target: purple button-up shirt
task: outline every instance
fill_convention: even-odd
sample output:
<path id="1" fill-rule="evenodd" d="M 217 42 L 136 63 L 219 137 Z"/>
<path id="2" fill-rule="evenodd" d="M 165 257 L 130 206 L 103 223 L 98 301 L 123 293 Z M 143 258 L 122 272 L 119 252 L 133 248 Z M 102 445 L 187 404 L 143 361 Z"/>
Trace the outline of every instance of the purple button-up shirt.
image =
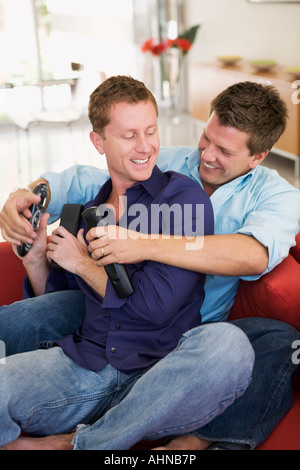
<path id="1" fill-rule="evenodd" d="M 58 345 L 75 361 L 85 368 L 98 371 L 108 363 L 122 372 L 129 373 L 152 365 L 173 350 L 184 332 L 201 324 L 200 308 L 204 298 L 204 287 L 205 275 L 163 264 L 151 261 L 145 261 L 140 263 L 125 265 L 134 290 L 130 296 L 122 299 L 117 296 L 109 280 L 104 299 L 99 295 L 80 278 L 64 271 L 51 270 L 47 283 L 46 292 L 78 288 L 85 294 L 85 315 L 82 326 L 73 334 L 58 341 Z M 213 234 L 213 212 L 209 198 L 200 186 L 189 178 L 173 172 L 162 173 L 156 166 L 150 179 L 135 185 L 126 191 L 127 205 L 119 224 L 131 228 L 132 222 L 136 231 L 148 225 L 148 233 L 160 233 L 179 234 L 184 223 L 184 235 L 206 235 Z M 111 179 L 102 188 L 96 198 L 84 207 L 103 205 L 111 192 Z M 166 210 L 162 217 L 157 217 L 157 208 L 173 208 L 177 215 L 173 218 L 171 212 Z M 178 223 L 178 214 L 181 210 L 184 215 Z M 198 210 L 200 205 L 204 205 L 204 211 Z M 82 220 L 81 227 L 86 226 Z"/>

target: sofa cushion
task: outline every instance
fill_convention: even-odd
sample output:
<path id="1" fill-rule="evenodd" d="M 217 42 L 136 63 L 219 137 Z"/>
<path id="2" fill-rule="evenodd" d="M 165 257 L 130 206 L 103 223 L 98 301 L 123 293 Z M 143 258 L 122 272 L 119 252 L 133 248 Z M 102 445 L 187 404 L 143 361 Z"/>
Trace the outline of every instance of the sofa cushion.
<path id="1" fill-rule="evenodd" d="M 265 442 L 255 449 L 257 450 L 300 450 L 300 435 L 299 431 L 300 413 L 300 394 L 296 392 L 294 394 L 294 405 L 284 417 Z"/>
<path id="2" fill-rule="evenodd" d="M 258 316 L 285 321 L 300 330 L 300 265 L 293 256 L 289 255 L 286 259 L 281 262 L 273 271 L 255 281 L 241 281 L 237 296 L 229 318 L 231 320 L 239 318 Z"/>
<path id="3" fill-rule="evenodd" d="M 0 305 L 7 305 L 13 303 L 14 301 L 21 300 L 23 296 L 22 289 L 23 283 L 26 273 L 25 269 L 22 262 L 13 252 L 12 248 L 10 244 L 6 242 L 0 242 L 0 257 L 1 261 L 0 278 Z"/>

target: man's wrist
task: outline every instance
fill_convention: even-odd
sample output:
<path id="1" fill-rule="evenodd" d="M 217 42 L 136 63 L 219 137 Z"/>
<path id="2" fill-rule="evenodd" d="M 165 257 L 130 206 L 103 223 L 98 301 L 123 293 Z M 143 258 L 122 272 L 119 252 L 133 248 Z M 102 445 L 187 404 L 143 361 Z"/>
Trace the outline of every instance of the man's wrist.
<path id="1" fill-rule="evenodd" d="M 151 239 L 151 236 L 149 240 L 150 241 L 146 240 L 146 243 L 142 244 L 141 243 L 142 251 L 140 258 L 143 260 L 146 260 L 157 261 L 157 260 L 159 256 L 162 245 L 162 241 L 161 237 L 158 239 Z"/>
<path id="2" fill-rule="evenodd" d="M 83 257 L 80 261 L 76 263 L 76 266 L 74 266 L 74 273 L 83 279 L 85 279 L 87 275 L 88 276 L 90 272 L 96 268 L 95 263 L 89 255 L 85 257 Z"/>
<path id="3" fill-rule="evenodd" d="M 33 260 L 34 259 L 28 259 L 26 255 L 22 260 L 24 267 L 27 271 L 33 271 L 39 272 L 40 268 L 50 269 L 50 264 L 46 257 L 46 256 L 37 257 Z"/>

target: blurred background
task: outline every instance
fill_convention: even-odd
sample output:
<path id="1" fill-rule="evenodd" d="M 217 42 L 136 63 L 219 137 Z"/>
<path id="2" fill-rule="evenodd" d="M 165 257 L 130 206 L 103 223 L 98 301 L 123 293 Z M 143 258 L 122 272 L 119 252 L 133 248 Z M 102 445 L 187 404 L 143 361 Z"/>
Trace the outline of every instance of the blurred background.
<path id="1" fill-rule="evenodd" d="M 144 81 L 156 96 L 160 108 L 159 125 L 162 145 L 197 145 L 201 131 L 208 117 L 209 101 L 220 91 L 232 83 L 248 79 L 275 84 L 290 107 L 290 124 L 286 134 L 267 161 L 268 166 L 274 167 L 293 184 L 299 187 L 300 123 L 300 61 L 300 1 L 239 0 L 0 0 L 0 159 L 2 170 L 0 174 L 0 208 L 13 187 L 25 185 L 45 171 L 59 171 L 74 164 L 89 164 L 102 167 L 106 165 L 89 142 L 90 125 L 87 116 L 87 106 L 90 93 L 107 77 L 118 74 L 127 74 Z M 152 48 L 183 37 L 190 39 L 190 49 L 184 50 L 176 46 L 166 49 Z M 146 41 L 153 47 L 141 50 Z M 195 35 L 190 37 L 193 26 Z"/>

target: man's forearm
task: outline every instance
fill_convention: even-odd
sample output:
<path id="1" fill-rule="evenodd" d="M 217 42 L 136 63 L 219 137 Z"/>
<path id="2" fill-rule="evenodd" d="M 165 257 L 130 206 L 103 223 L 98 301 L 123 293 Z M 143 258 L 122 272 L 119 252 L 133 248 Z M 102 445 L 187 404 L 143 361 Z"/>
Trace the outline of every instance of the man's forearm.
<path id="1" fill-rule="evenodd" d="M 28 265 L 28 267 L 24 261 L 24 266 L 27 272 L 27 275 L 34 293 L 37 296 L 43 295 L 45 292 L 46 284 L 49 273 L 49 264 L 46 259 L 33 265 Z"/>
<path id="2" fill-rule="evenodd" d="M 217 235 L 207 236 L 201 239 L 195 239 L 189 243 L 186 239 L 156 240 L 145 240 L 145 249 L 147 246 L 147 252 L 145 252 L 146 259 L 168 264 L 186 269 L 213 275 L 230 276 L 249 276 L 262 274 L 267 269 L 268 263 L 268 249 L 258 242 L 254 237 L 240 234 L 234 234 L 230 235 Z M 197 243 L 199 247 L 197 250 Z"/>
<path id="3" fill-rule="evenodd" d="M 90 259 L 85 262 L 81 263 L 76 270 L 76 274 L 80 276 L 89 286 L 103 298 L 105 297 L 107 282 L 108 278 L 104 269 L 105 268 L 97 267 L 95 263 Z"/>

